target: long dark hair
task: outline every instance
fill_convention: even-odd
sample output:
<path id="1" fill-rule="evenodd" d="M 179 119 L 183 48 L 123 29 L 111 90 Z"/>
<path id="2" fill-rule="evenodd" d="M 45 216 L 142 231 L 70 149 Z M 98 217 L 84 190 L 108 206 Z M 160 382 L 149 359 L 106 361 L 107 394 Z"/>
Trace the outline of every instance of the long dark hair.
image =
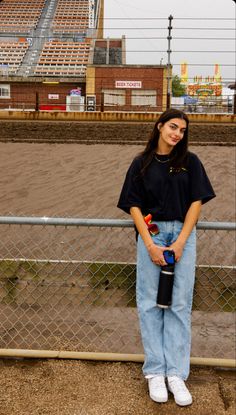
<path id="1" fill-rule="evenodd" d="M 183 137 L 178 143 L 172 150 L 170 154 L 170 160 L 169 164 L 175 168 L 186 167 L 187 162 L 188 148 L 188 130 L 189 120 L 187 116 L 184 112 L 177 109 L 171 108 L 162 113 L 156 122 L 152 132 L 149 140 L 144 151 L 140 155 L 143 159 L 143 167 L 141 173 L 143 174 L 148 166 L 152 161 L 157 149 L 160 133 L 158 126 L 159 122 L 163 125 L 168 121 L 174 118 L 182 119 L 186 121 L 186 129 L 184 133 Z"/>

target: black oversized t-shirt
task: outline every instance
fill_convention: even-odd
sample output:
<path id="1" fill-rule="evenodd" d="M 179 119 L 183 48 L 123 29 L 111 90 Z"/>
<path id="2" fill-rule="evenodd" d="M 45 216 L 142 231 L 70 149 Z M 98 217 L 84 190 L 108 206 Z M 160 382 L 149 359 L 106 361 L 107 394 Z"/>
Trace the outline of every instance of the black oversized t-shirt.
<path id="1" fill-rule="evenodd" d="M 119 199 L 118 207 L 128 213 L 130 213 L 130 207 L 139 207 L 144 215 L 151 213 L 153 220 L 160 221 L 178 220 L 183 222 L 187 212 L 192 202 L 201 200 L 203 204 L 216 196 L 204 168 L 198 157 L 194 153 L 188 152 L 188 162 L 185 168 L 177 169 L 173 169 L 167 159 L 168 156 L 155 156 L 143 175 L 141 172 L 143 165 L 143 157 L 139 156 L 135 158 L 129 167 Z"/>

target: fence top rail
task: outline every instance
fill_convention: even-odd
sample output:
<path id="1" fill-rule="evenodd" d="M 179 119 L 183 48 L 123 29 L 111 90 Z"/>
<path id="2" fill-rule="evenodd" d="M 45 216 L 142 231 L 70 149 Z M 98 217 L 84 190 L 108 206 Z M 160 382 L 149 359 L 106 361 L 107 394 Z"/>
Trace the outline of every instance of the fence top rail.
<path id="1" fill-rule="evenodd" d="M 111 219 L 103 219 L 81 218 L 71 218 L 49 217 L 33 217 L 0 216 L 0 224 L 11 225 L 35 225 L 68 226 L 75 226 L 98 227 L 122 227 L 129 228 L 133 227 L 133 220 Z M 197 229 L 220 230 L 229 230 L 231 231 L 236 230 L 236 222 L 212 222 L 200 221 L 197 225 Z"/>

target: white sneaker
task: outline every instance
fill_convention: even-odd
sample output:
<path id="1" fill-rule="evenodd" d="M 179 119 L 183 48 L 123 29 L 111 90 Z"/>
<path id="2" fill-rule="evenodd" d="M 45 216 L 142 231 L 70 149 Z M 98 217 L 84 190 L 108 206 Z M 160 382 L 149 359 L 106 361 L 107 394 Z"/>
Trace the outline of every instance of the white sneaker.
<path id="1" fill-rule="evenodd" d="M 180 405 L 181 406 L 186 406 L 192 404 L 192 397 L 185 384 L 183 380 L 180 378 L 176 376 L 172 376 L 167 378 L 168 380 L 168 387 L 169 391 L 173 393 L 176 404 Z"/>
<path id="2" fill-rule="evenodd" d="M 148 379 L 148 383 L 149 391 L 150 398 L 156 402 L 162 403 L 167 402 L 168 398 L 168 392 L 166 387 L 165 380 L 164 376 L 160 375 L 158 375 Z"/>

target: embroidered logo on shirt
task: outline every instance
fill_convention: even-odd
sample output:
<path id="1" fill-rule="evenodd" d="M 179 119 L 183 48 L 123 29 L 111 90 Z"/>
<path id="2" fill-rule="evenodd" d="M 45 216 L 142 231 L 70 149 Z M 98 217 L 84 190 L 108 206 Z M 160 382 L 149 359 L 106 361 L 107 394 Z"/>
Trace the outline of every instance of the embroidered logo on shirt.
<path id="1" fill-rule="evenodd" d="M 170 167 L 169 169 L 169 173 L 173 174 L 183 172 L 187 172 L 188 170 L 186 168 L 182 167 L 177 168 L 173 167 Z"/>

